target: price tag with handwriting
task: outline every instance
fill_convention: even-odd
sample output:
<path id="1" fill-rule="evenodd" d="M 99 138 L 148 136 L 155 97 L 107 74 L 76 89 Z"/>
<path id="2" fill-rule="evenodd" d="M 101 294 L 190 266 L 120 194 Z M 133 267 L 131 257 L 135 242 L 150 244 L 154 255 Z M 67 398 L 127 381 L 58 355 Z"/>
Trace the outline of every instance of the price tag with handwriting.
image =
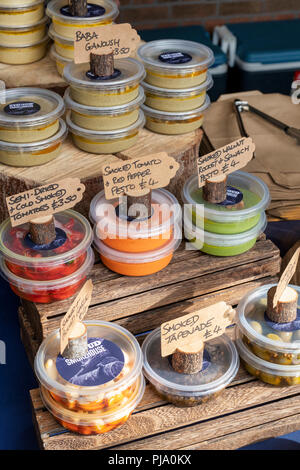
<path id="1" fill-rule="evenodd" d="M 205 182 L 221 176 L 229 174 L 245 166 L 253 157 L 255 146 L 251 138 L 241 138 L 223 147 L 203 156 L 198 157 L 197 161 L 198 183 L 199 188 L 205 185 Z"/>
<path id="2" fill-rule="evenodd" d="M 91 300 L 93 288 L 92 280 L 88 280 L 84 285 L 76 297 L 72 304 L 63 318 L 60 325 L 60 353 L 62 354 L 67 346 L 69 337 L 72 330 L 77 322 L 81 322 L 86 314 L 88 310 Z"/>
<path id="3" fill-rule="evenodd" d="M 298 263 L 300 252 L 300 247 L 298 247 L 285 269 L 281 276 L 276 289 L 273 300 L 273 307 L 275 308 L 281 296 L 288 285 L 293 276 L 296 271 Z"/>
<path id="4" fill-rule="evenodd" d="M 141 196 L 148 192 L 149 189 L 155 189 L 167 186 L 176 173 L 179 168 L 179 163 L 177 162 L 165 152 L 154 154 L 143 157 L 129 160 L 125 162 L 119 162 L 107 165 L 103 169 L 103 176 L 106 199 L 112 199 L 126 194 L 130 196 Z"/>
<path id="5" fill-rule="evenodd" d="M 91 53 L 102 55 L 113 52 L 115 59 L 130 57 L 136 49 L 140 41 L 140 38 L 138 34 L 128 22 L 123 24 L 119 24 L 91 27 L 88 31 L 86 28 L 83 30 L 78 29 L 75 34 L 74 41 L 74 63 L 82 63 L 89 62 Z"/>
<path id="6" fill-rule="evenodd" d="M 35 218 L 46 216 L 74 207 L 82 199 L 85 188 L 78 178 L 67 178 L 62 181 L 51 183 L 28 190 L 24 192 L 13 195 L 6 198 L 6 202 L 12 226 L 17 226 L 27 222 Z"/>
<path id="7" fill-rule="evenodd" d="M 174 353 L 177 348 L 186 346 L 194 343 L 200 340 L 204 342 L 212 339 L 223 334 L 225 331 L 226 327 L 233 323 L 234 319 L 235 313 L 231 306 L 222 301 L 200 310 L 188 314 L 171 321 L 163 323 L 161 326 L 161 355 L 164 357 Z"/>

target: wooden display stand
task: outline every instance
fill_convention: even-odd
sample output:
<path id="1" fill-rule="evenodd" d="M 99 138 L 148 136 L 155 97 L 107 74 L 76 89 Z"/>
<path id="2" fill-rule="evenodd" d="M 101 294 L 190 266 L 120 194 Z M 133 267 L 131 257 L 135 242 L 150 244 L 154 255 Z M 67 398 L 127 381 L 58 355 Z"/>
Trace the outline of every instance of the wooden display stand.
<path id="1" fill-rule="evenodd" d="M 74 208 L 87 217 L 91 200 L 103 188 L 102 169 L 105 164 L 148 155 L 165 151 L 180 164 L 180 169 L 167 188 L 180 200 L 182 188 L 187 178 L 196 171 L 196 159 L 198 155 L 202 134 L 200 129 L 185 135 L 171 136 L 156 134 L 143 128 L 139 135 L 139 139 L 135 146 L 123 152 L 109 155 L 100 155 L 83 152 L 74 146 L 70 137 L 63 143 L 61 154 L 53 161 L 41 166 L 29 167 L 14 167 L 0 164 L 0 184 L 1 188 L 0 211 L 0 222 L 8 216 L 6 205 L 6 197 L 32 188 L 69 177 L 78 177 L 86 187 L 83 200 Z"/>

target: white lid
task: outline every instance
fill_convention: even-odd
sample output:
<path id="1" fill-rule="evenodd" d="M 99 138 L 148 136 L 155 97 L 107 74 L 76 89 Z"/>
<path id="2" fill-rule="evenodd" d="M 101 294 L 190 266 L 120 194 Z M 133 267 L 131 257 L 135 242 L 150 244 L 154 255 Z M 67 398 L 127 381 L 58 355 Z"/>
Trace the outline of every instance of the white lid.
<path id="1" fill-rule="evenodd" d="M 199 227 L 195 226 L 192 222 L 189 214 L 186 210 L 186 216 L 184 222 L 184 230 L 186 237 L 190 236 L 194 239 L 203 241 L 205 244 L 213 246 L 229 247 L 236 246 L 246 243 L 258 237 L 266 229 L 267 223 L 267 219 L 264 211 L 261 215 L 258 223 L 254 227 L 247 231 L 241 233 L 235 234 L 218 234 L 210 232 L 205 231 Z M 192 240 L 190 244 L 193 244 Z"/>
<path id="2" fill-rule="evenodd" d="M 133 110 L 137 108 L 144 102 L 145 98 L 144 91 L 140 86 L 138 96 L 133 100 L 128 103 L 122 105 L 116 106 L 99 107 L 93 106 L 89 106 L 78 103 L 73 100 L 70 95 L 70 87 L 65 91 L 64 98 L 67 109 L 70 109 L 82 114 L 93 115 L 119 115 Z"/>
<path id="3" fill-rule="evenodd" d="M 225 210 L 221 211 L 214 208 L 219 206 L 210 204 L 207 206 L 206 201 L 204 201 L 204 214 L 205 218 L 219 222 L 227 223 L 232 221 L 232 223 L 252 217 L 266 209 L 270 200 L 270 194 L 267 185 L 259 178 L 249 173 L 241 171 L 236 171 L 228 175 L 228 185 L 251 191 L 261 198 L 258 203 L 248 208 L 227 211 Z M 186 182 L 182 191 L 182 199 L 185 204 L 191 204 L 197 206 L 197 202 L 191 196 L 192 192 L 198 189 L 198 176 L 193 174 Z"/>
<path id="4" fill-rule="evenodd" d="M 204 82 L 197 86 L 189 88 L 179 89 L 173 89 L 161 88 L 150 84 L 144 81 L 141 84 L 147 93 L 148 92 L 153 93 L 153 94 L 165 97 L 165 96 L 171 98 L 188 96 L 195 95 L 199 94 L 204 91 L 207 91 L 212 88 L 213 84 L 213 80 L 211 75 L 208 71 L 207 78 Z"/>
<path id="5" fill-rule="evenodd" d="M 67 112 L 66 119 L 67 124 L 70 130 L 73 134 L 85 137 L 97 142 L 97 141 L 110 140 L 118 139 L 132 134 L 137 131 L 144 126 L 145 122 L 145 118 L 143 113 L 140 109 L 139 113 L 139 117 L 137 121 L 133 124 L 128 127 L 117 130 L 109 131 L 96 131 L 83 128 L 76 125 L 71 119 L 70 115 L 70 111 Z"/>
<path id="6" fill-rule="evenodd" d="M 206 46 L 196 42 L 178 39 L 165 39 L 159 40 L 151 41 L 139 47 L 137 54 L 139 58 L 146 66 L 150 66 L 156 69 L 164 69 L 175 72 L 179 72 L 186 71 L 187 73 L 193 70 L 206 70 L 214 61 L 214 56 L 212 50 Z"/>
<path id="7" fill-rule="evenodd" d="M 92 199 L 90 207 L 90 212 L 89 216 L 92 223 L 97 223 L 95 232 L 98 239 L 105 233 L 110 237 L 114 235 L 120 238 L 131 238 L 135 239 L 155 237 L 171 230 L 173 225 L 179 223 L 181 216 L 181 208 L 176 198 L 168 191 L 164 189 L 157 189 L 152 191 L 152 217 L 146 220 L 134 220 L 130 221 L 120 218 L 116 214 L 116 207 L 121 203 L 121 198 L 106 200 L 104 190 L 99 193 Z"/>
<path id="8" fill-rule="evenodd" d="M 51 18 L 57 18 L 64 22 L 71 23 L 78 26 L 83 23 L 88 25 L 95 26 L 95 23 L 105 23 L 113 20 L 119 15 L 119 11 L 115 2 L 107 0 L 95 0 L 91 1 L 88 5 L 88 17 L 80 17 L 72 16 L 69 14 L 63 14 L 61 11 L 62 8 L 68 6 L 68 0 L 52 0 L 47 4 L 46 14 Z M 99 7 L 101 11 L 92 13 L 91 5 L 95 5 Z"/>
<path id="9" fill-rule="evenodd" d="M 201 116 L 206 109 L 210 106 L 210 99 L 208 95 L 206 95 L 205 102 L 201 107 L 194 109 L 190 111 L 176 112 L 169 112 L 157 110 L 149 107 L 144 104 L 140 106 L 146 116 L 149 116 L 158 119 L 171 121 L 188 120 L 197 117 Z"/>
<path id="10" fill-rule="evenodd" d="M 0 126 L 19 129 L 22 128 L 28 128 L 46 125 L 56 120 L 64 113 L 65 109 L 64 102 L 61 96 L 54 92 L 45 89 L 37 88 L 22 88 L 14 88 L 5 90 L 5 103 L 0 105 Z"/>
<path id="11" fill-rule="evenodd" d="M 99 90 L 103 91 L 108 90 L 114 90 L 121 89 L 127 86 L 138 84 L 145 78 L 145 71 L 143 65 L 138 61 L 132 58 L 127 58 L 123 59 L 115 59 L 114 64 L 115 69 L 121 72 L 116 78 L 106 79 L 93 79 L 88 77 L 87 73 L 90 69 L 90 63 L 82 63 L 78 64 L 72 63 L 67 66 L 64 70 L 64 78 L 71 86 L 83 88 L 95 91 L 95 90 Z"/>
<path id="12" fill-rule="evenodd" d="M 65 122 L 61 118 L 59 121 L 59 129 L 57 133 L 50 137 L 41 141 L 37 141 L 32 143 L 14 143 L 10 142 L 0 141 L 0 151 L 5 151 L 21 153 L 30 152 L 37 152 L 41 150 L 46 149 L 51 146 L 64 141 L 68 134 L 68 130 Z"/>
<path id="13" fill-rule="evenodd" d="M 94 245 L 97 251 L 104 257 L 121 263 L 138 264 L 150 263 L 161 259 L 166 257 L 175 251 L 179 246 L 181 242 L 181 230 L 177 227 L 175 227 L 173 238 L 169 239 L 163 246 L 158 248 L 159 249 L 151 250 L 146 252 L 134 253 L 118 251 L 104 244 L 96 235 L 96 225 L 94 228 Z"/>

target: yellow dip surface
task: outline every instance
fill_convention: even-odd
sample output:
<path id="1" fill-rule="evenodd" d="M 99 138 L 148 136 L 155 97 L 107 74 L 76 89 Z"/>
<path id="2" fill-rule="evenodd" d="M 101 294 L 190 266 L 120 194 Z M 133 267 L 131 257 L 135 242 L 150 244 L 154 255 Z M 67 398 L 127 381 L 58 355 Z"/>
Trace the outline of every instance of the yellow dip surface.
<path id="1" fill-rule="evenodd" d="M 48 40 L 46 40 L 34 45 L 25 47 L 0 47 L 0 62 L 7 64 L 13 65 L 17 65 L 28 64 L 36 62 L 42 59 L 46 55 L 47 49 Z"/>
<path id="2" fill-rule="evenodd" d="M 45 4 L 41 3 L 35 6 L 31 6 L 24 8 L 16 8 L 15 10 L 9 9 L 4 9 L 0 6 L 0 24 L 7 26 L 18 26 L 23 27 L 33 25 L 43 18 L 44 14 L 44 5 Z"/>

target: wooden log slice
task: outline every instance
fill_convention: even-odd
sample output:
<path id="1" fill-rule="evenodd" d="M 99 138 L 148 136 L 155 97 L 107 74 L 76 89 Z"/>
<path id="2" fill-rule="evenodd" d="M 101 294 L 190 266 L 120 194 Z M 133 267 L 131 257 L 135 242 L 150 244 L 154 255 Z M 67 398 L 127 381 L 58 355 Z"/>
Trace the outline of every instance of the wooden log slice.
<path id="1" fill-rule="evenodd" d="M 297 316 L 297 312 L 298 294 L 294 289 L 290 287 L 286 287 L 286 288 L 278 301 L 276 306 L 273 308 L 273 301 L 276 289 L 276 285 L 275 287 L 270 288 L 267 295 L 267 314 L 270 319 L 274 322 L 280 323 L 284 323 L 291 322 L 295 320 Z"/>
<path id="2" fill-rule="evenodd" d="M 90 70 L 92 74 L 98 77 L 110 77 L 114 72 L 114 56 L 112 51 L 111 53 L 107 54 L 98 55 L 98 54 L 91 53 L 90 56 Z"/>
<path id="3" fill-rule="evenodd" d="M 31 220 L 29 224 L 29 228 L 31 239 L 36 245 L 47 245 L 54 241 L 56 237 L 54 218 L 51 214 L 50 216 L 41 217 Z"/>
<path id="4" fill-rule="evenodd" d="M 65 349 L 63 353 L 63 357 L 70 359 L 77 359 L 83 357 L 87 354 L 88 350 L 87 333 L 87 329 L 85 325 L 81 322 L 77 322 L 74 327 L 68 339 L 68 344 Z"/>
<path id="5" fill-rule="evenodd" d="M 203 363 L 203 359 L 204 343 L 200 340 L 199 342 L 175 349 L 177 350 L 172 354 L 172 366 L 175 371 L 179 373 L 188 374 L 193 374 L 197 373 L 202 369 Z"/>
<path id="6" fill-rule="evenodd" d="M 83 17 L 87 16 L 88 11 L 87 4 L 87 0 L 69 0 L 69 2 L 70 12 L 72 16 Z"/>
<path id="7" fill-rule="evenodd" d="M 221 177 L 214 178 L 213 180 L 207 180 L 204 186 L 203 187 L 203 199 L 211 203 L 218 203 L 222 202 L 226 199 L 227 187 L 227 177 L 223 175 L 219 176 Z"/>

